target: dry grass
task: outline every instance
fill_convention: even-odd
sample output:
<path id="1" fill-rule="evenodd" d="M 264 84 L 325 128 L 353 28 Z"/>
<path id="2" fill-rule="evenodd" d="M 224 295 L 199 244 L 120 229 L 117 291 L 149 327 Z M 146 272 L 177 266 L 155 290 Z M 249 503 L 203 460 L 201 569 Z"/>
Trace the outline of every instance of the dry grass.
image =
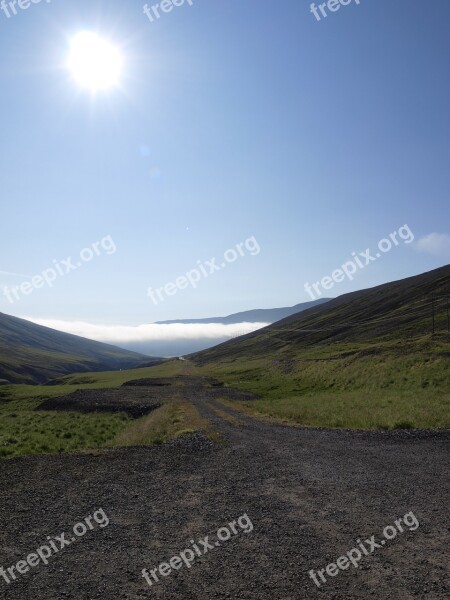
<path id="1" fill-rule="evenodd" d="M 148 415 L 136 421 L 130 426 L 119 434 L 114 441 L 114 445 L 119 446 L 136 446 L 161 444 L 177 438 L 185 434 L 192 433 L 196 431 L 204 431 L 212 441 L 218 441 L 218 434 L 212 430 L 211 426 L 208 421 L 202 418 L 195 407 L 191 404 L 185 401 L 169 401 Z"/>

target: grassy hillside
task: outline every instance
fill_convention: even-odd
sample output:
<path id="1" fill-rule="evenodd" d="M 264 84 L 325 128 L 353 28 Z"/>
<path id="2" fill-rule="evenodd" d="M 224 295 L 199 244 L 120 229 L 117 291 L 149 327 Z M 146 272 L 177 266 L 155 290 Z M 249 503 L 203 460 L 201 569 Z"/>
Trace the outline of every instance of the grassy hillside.
<path id="1" fill-rule="evenodd" d="M 131 368 L 148 361 L 149 357 L 108 345 L 60 332 L 20 319 L 0 313 L 0 379 L 5 379 L 14 383 L 41 383 L 68 373 L 88 371 L 96 371 L 110 369 Z"/>
<path id="2" fill-rule="evenodd" d="M 194 406 L 179 394 L 163 401 L 160 408 L 140 419 L 132 420 L 125 413 L 111 414 L 103 413 L 83 414 L 71 412 L 34 411 L 47 398 L 63 396 L 79 389 L 115 388 L 132 379 L 181 375 L 214 376 L 228 385 L 258 394 L 257 400 L 233 403 L 234 407 L 259 417 L 305 426 L 369 429 L 450 428 L 450 337 L 447 331 L 446 303 L 436 303 L 435 335 L 431 331 L 431 295 L 444 296 L 450 293 L 450 268 L 446 267 L 428 274 L 342 297 L 260 331 L 195 355 L 186 361 L 172 360 L 153 367 L 112 372 L 73 374 L 62 378 L 50 386 L 11 385 L 0 388 L 0 457 L 12 457 L 32 453 L 55 452 L 119 445 L 135 445 L 157 443 L 175 438 L 187 431 L 209 428 L 199 416 Z"/>
<path id="3" fill-rule="evenodd" d="M 372 353 L 377 351 L 372 346 L 380 346 L 384 352 L 387 347 L 414 349 L 417 343 L 422 344 L 425 339 L 429 339 L 431 351 L 435 346 L 432 342 L 448 342 L 447 325 L 446 296 L 450 297 L 450 264 L 431 272 L 373 288 L 343 295 L 326 303 L 285 319 L 265 328 L 207 350 L 191 355 L 192 359 L 201 365 L 220 362 L 232 362 L 238 359 L 245 360 L 256 356 L 295 357 L 304 354 L 321 356 L 324 351 L 330 356 L 365 351 L 369 344 Z M 431 339 L 432 325 L 432 295 L 437 297 L 435 301 L 436 322 L 435 329 L 438 334 Z"/>
<path id="4" fill-rule="evenodd" d="M 447 331 L 447 309 L 446 295 L 450 296 L 450 266 L 426 274 L 343 296 L 261 330 L 189 357 L 202 369 L 234 385 L 259 394 L 260 400 L 240 405 L 242 409 L 253 414 L 265 415 L 308 426 L 343 427 L 370 429 L 404 427 L 450 427 L 450 336 Z M 432 294 L 441 298 L 435 300 L 435 335 L 432 334 Z"/>
<path id="5" fill-rule="evenodd" d="M 23 455 L 101 448 L 105 446 L 142 445 L 159 443 L 173 439 L 189 431 L 206 430 L 214 437 L 209 424 L 200 418 L 194 406 L 178 395 L 162 403 L 161 407 L 145 417 L 133 420 L 124 413 L 114 414 L 100 413 L 82 414 L 74 412 L 36 411 L 36 407 L 48 398 L 64 396 L 77 390 L 115 388 L 130 380 L 151 377 L 155 378 L 182 375 L 216 376 L 226 385 L 258 393 L 260 399 L 233 404 L 234 407 L 256 416 L 303 426 L 338 427 L 366 429 L 421 428 L 450 428 L 449 360 L 438 353 L 430 356 L 426 348 L 404 356 L 390 353 L 355 355 L 329 359 L 325 352 L 322 358 L 290 360 L 257 358 L 231 363 L 211 364 L 200 367 L 189 361 L 172 360 L 154 367 L 124 371 L 68 375 L 52 386 L 13 385 L 0 388 L 0 458 L 10 458 Z"/>

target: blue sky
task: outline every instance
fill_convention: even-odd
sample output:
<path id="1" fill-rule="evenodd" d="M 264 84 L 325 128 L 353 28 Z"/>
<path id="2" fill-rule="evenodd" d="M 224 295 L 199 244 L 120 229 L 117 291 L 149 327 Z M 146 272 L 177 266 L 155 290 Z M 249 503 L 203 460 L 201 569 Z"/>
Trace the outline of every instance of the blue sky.
<path id="1" fill-rule="evenodd" d="M 357 273 L 354 280 L 336 284 L 328 295 L 333 296 L 426 271 L 448 263 L 450 156 L 449 0 L 360 0 L 317 22 L 309 10 L 310 1 L 226 0 L 194 0 L 151 23 L 143 13 L 141 0 L 55 0 L 33 5 L 8 19 L 0 12 L 0 124 L 1 202 L 0 271 L 28 276 L 0 274 L 1 286 L 20 283 L 108 235 L 115 241 L 116 253 L 102 255 L 12 304 L 0 294 L 0 312 L 42 319 L 133 326 L 165 319 L 224 315 L 243 310 L 291 305 L 310 300 L 303 284 L 319 280 L 351 258 L 352 251 L 361 252 L 406 223 L 415 234 L 415 243 L 400 245 Z M 70 37 L 82 30 L 91 30 L 116 41 L 126 60 L 120 88 L 92 96 L 76 87 L 64 67 Z M 155 305 L 147 295 L 147 287 L 158 288 L 254 235 L 262 252 L 241 257 L 233 264 Z M 435 233 L 443 235 L 440 244 L 433 238 L 419 244 L 420 238 Z"/>

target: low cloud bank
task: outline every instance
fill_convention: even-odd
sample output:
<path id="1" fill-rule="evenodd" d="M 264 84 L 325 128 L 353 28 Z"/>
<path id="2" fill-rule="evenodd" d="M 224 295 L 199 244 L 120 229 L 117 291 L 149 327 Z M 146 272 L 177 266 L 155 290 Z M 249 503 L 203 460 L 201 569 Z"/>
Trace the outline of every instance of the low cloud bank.
<path id="1" fill-rule="evenodd" d="M 208 348 L 228 340 L 254 331 L 268 325 L 268 323 L 255 323 L 223 324 L 216 323 L 206 324 L 153 324 L 134 326 L 100 325 L 78 321 L 70 321 L 28 318 L 28 320 L 40 325 L 93 340 L 115 345 L 123 348 L 156 356 L 177 356 Z"/>

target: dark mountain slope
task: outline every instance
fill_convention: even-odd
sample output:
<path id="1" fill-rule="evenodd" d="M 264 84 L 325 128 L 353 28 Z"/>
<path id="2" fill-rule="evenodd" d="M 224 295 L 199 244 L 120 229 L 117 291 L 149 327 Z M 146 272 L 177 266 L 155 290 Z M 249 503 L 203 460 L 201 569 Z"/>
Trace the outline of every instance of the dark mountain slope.
<path id="1" fill-rule="evenodd" d="M 432 332 L 432 296 L 435 295 L 435 322 L 436 332 L 447 332 L 446 296 L 450 296 L 450 264 L 427 273 L 364 290 L 343 295 L 322 305 L 311 308 L 298 315 L 292 316 L 270 326 L 207 350 L 190 356 L 201 364 L 224 360 L 227 361 L 258 356 L 283 355 L 290 356 L 309 348 L 339 343 L 368 344 L 375 342 L 386 342 L 400 344 L 404 341 L 416 338 Z"/>
<path id="2" fill-rule="evenodd" d="M 14 383 L 42 383 L 59 376 L 74 372 L 112 370 L 122 368 L 132 368 L 149 361 L 149 357 L 112 346 L 55 330 L 32 323 L 28 321 L 0 313 L 0 379 L 6 379 Z"/>

